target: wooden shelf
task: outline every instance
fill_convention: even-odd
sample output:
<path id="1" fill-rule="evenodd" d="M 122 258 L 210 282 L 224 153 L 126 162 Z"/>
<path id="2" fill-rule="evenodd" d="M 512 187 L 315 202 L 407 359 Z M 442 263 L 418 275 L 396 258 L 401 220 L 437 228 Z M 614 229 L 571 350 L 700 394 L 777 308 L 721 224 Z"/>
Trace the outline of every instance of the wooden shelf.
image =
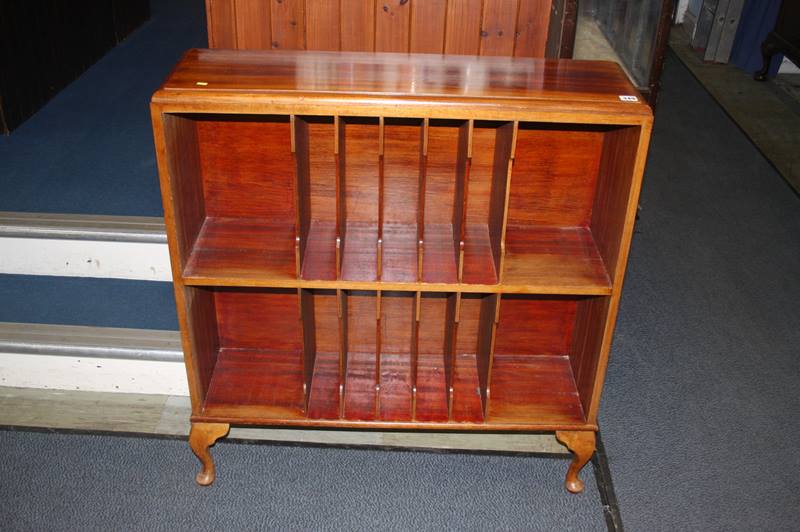
<path id="1" fill-rule="evenodd" d="M 176 294 L 193 406 L 191 445 L 205 467 L 198 480 L 205 484 L 214 476 L 207 447 L 232 424 L 396 429 L 554 431 L 577 456 L 566 481 L 569 490 L 581 489 L 576 474 L 593 452 L 599 400 L 635 215 L 652 118 L 645 104 L 619 100 L 635 93 L 616 65 L 507 59 L 337 53 L 300 55 L 291 52 L 241 53 L 195 51 L 188 54 L 153 99 L 152 112 Z"/>
<path id="2" fill-rule="evenodd" d="M 514 355 L 495 355 L 492 372 L 491 391 L 491 398 L 489 402 L 488 423 L 524 423 L 528 422 L 562 424 L 578 424 L 586 421 L 568 356 Z"/>
<path id="3" fill-rule="evenodd" d="M 305 403 L 303 387 L 303 374 L 302 357 L 300 353 L 282 352 L 252 349 L 236 349 L 224 348 L 219 350 L 216 362 L 204 404 L 203 413 L 210 416 L 230 415 L 235 417 L 240 411 L 257 412 L 262 419 L 300 418 L 304 416 Z"/>
<path id="4" fill-rule="evenodd" d="M 573 227 L 560 227 L 533 226 L 508 228 L 503 273 L 503 283 L 510 285 L 557 288 L 558 293 L 581 295 L 598 295 L 610 293 L 611 283 L 602 258 L 589 228 Z"/>
<path id="5" fill-rule="evenodd" d="M 215 279 L 225 277 L 235 277 L 245 280 L 270 279 L 279 280 L 295 280 L 294 226 L 290 224 L 267 223 L 256 220 L 240 218 L 206 218 L 193 246 L 183 274 L 186 279 Z"/>

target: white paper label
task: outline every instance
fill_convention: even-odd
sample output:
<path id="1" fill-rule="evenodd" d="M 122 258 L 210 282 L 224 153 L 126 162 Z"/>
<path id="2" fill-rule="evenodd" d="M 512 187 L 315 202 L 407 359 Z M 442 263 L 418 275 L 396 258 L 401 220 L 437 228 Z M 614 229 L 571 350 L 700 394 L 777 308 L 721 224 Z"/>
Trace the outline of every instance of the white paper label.
<path id="1" fill-rule="evenodd" d="M 619 95 L 619 97 L 620 101 L 627 102 L 637 102 L 639 101 L 637 96 L 631 95 Z"/>

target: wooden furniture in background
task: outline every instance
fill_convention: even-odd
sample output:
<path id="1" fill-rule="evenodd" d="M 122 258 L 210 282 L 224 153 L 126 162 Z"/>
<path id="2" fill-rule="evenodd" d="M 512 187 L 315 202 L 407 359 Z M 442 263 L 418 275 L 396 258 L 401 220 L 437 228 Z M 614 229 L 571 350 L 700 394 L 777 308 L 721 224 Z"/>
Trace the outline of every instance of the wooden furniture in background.
<path id="1" fill-rule="evenodd" d="M 271 0 L 206 0 L 209 47 L 231 49 L 305 49 L 310 50 L 433 53 L 527 57 L 572 57 L 578 0 Z"/>
<path id="2" fill-rule="evenodd" d="M 188 53 L 152 100 L 152 114 L 176 297 L 192 401 L 191 447 L 204 464 L 198 482 L 212 483 L 215 471 L 207 448 L 227 431 L 229 424 L 487 431 L 552 431 L 575 455 L 565 483 L 570 492 L 583 489 L 577 474 L 593 453 L 599 403 L 622 285 L 653 116 L 615 63 L 397 54 L 318 52 L 243 52 L 195 50 Z"/>

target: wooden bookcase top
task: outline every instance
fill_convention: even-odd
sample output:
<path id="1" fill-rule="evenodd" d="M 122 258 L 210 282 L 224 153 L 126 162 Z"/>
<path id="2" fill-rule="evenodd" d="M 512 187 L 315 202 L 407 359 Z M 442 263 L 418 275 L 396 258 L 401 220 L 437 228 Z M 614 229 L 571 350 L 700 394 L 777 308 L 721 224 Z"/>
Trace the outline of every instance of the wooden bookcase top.
<path id="1" fill-rule="evenodd" d="M 264 107 L 291 103 L 293 113 L 339 113 L 346 115 L 427 116 L 433 118 L 518 119 L 537 120 L 537 113 L 558 112 L 558 116 L 540 116 L 547 121 L 636 124 L 651 117 L 651 111 L 617 64 L 613 62 L 389 53 L 281 51 L 238 51 L 194 49 L 188 51 L 153 99 L 153 103 L 180 105 L 236 105 L 236 112 L 261 112 Z"/>

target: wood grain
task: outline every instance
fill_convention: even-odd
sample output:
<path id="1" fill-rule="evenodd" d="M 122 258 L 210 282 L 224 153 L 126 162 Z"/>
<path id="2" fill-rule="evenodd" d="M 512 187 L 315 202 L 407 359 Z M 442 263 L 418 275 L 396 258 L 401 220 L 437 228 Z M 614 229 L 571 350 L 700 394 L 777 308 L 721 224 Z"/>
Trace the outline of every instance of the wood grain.
<path id="1" fill-rule="evenodd" d="M 410 44 L 409 51 L 413 53 L 444 53 L 447 7 L 449 2 L 445 0 L 423 0 L 425 1 L 409 2 L 411 9 L 410 32 Z"/>
<path id="2" fill-rule="evenodd" d="M 340 39 L 342 51 L 375 51 L 375 2 L 362 0 L 340 0 L 340 9 L 341 17 L 340 21 L 341 35 Z"/>
<path id="3" fill-rule="evenodd" d="M 513 52 L 516 57 L 545 57 L 552 0 L 520 0 L 516 26 L 516 38 Z"/>
<path id="4" fill-rule="evenodd" d="M 482 18 L 482 0 L 448 1 L 446 20 L 446 27 L 451 29 L 446 32 L 444 54 L 478 55 L 480 50 L 480 38 Z"/>
<path id="5" fill-rule="evenodd" d="M 340 7 L 340 0 L 314 0 L 305 2 L 305 14 L 306 48 L 310 50 L 324 50 L 337 51 L 341 49 L 341 30 L 339 25 L 341 20 Z"/>
<path id="6" fill-rule="evenodd" d="M 375 3 L 375 52 L 409 52 L 411 2 L 404 0 L 381 0 Z"/>
<path id="7" fill-rule="evenodd" d="M 269 2 L 262 0 L 234 0 L 236 36 L 236 48 L 242 50 L 272 49 L 271 14 Z M 211 31 L 208 38 L 212 37 Z M 218 35 L 220 32 L 213 33 Z M 220 0 L 212 0 L 218 2 Z"/>
<path id="8" fill-rule="evenodd" d="M 480 55 L 493 56 L 513 56 L 515 39 L 516 23 L 520 0 L 484 0 L 481 28 Z"/>
<path id="9" fill-rule="evenodd" d="M 304 12 L 305 4 L 304 0 L 270 0 L 272 48 L 284 50 L 302 50 L 306 49 L 305 34 L 305 19 Z"/>

